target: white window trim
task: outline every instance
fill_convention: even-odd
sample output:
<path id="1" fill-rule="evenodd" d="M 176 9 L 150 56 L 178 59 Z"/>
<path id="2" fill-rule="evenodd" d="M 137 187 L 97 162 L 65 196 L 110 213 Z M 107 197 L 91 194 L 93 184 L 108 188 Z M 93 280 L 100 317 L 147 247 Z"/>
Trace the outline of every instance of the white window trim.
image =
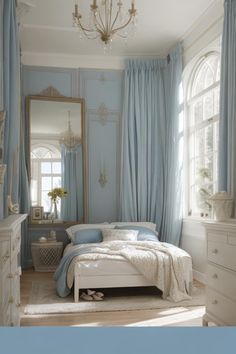
<path id="1" fill-rule="evenodd" d="M 184 154 L 184 204 L 183 211 L 184 219 L 188 219 L 200 220 L 204 219 L 203 217 L 194 215 L 188 216 L 189 208 L 189 155 L 187 147 L 189 146 L 189 127 L 188 123 L 189 111 L 189 103 L 197 99 L 198 95 L 190 100 L 190 93 L 192 89 L 193 80 L 192 79 L 196 73 L 196 71 L 201 64 L 201 61 L 205 60 L 207 56 L 216 53 L 220 56 L 220 45 L 218 41 L 211 44 L 207 47 L 200 51 L 186 66 L 183 72 L 182 79 L 183 83 L 184 103 L 184 147 L 185 145 Z M 210 120 L 218 120 L 219 114 L 210 118 Z M 199 98 L 206 90 L 206 92 L 210 89 L 208 88 L 199 94 Z M 211 88 L 217 87 L 219 83 L 214 83 Z"/>

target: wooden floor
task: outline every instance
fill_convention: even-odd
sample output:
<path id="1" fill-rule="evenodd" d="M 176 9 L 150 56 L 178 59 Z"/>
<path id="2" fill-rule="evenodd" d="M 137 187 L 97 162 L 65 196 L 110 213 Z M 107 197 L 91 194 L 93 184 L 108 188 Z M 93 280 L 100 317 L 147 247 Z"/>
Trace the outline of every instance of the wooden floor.
<path id="1" fill-rule="evenodd" d="M 205 310 L 205 306 L 196 306 L 194 307 L 181 307 L 164 309 L 129 311 L 101 312 L 57 315 L 22 316 L 21 321 L 21 326 L 130 326 L 140 326 L 144 327 L 149 326 L 202 326 L 202 317 Z M 53 273 L 37 273 L 32 270 L 28 270 L 23 272 L 21 279 L 21 299 L 22 309 L 28 303 L 32 285 L 32 281 L 39 280 L 41 281 L 51 279 Z"/>

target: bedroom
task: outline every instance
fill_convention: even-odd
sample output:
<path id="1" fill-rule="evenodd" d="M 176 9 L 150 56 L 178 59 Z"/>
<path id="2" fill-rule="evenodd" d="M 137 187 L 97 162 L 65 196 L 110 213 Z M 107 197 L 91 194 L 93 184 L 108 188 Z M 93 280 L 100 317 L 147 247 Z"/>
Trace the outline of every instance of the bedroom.
<path id="1" fill-rule="evenodd" d="M 4 314 L 10 323 L 19 324 L 20 304 L 28 305 L 29 298 L 37 293 L 38 284 L 49 283 L 53 273 L 34 271 L 32 266 L 47 270 L 51 262 L 61 257 L 62 250 L 69 240 L 65 229 L 80 231 L 85 224 L 104 224 L 96 228 L 96 237 L 101 237 L 100 230 L 119 220 L 152 222 L 151 232 L 158 231 L 160 241 L 178 245 L 192 257 L 194 279 L 200 284 L 207 284 L 207 262 L 218 263 L 207 254 L 206 232 L 203 223 L 213 216 L 208 198 L 217 192 L 218 171 L 224 171 L 221 176 L 221 189 L 233 193 L 234 159 L 227 151 L 233 150 L 234 138 L 228 137 L 228 150 L 223 149 L 227 123 L 234 128 L 232 113 L 222 125 L 221 142 L 221 166 L 217 168 L 218 152 L 220 64 L 224 15 L 224 1 L 150 1 L 149 7 L 140 0 L 135 1 L 138 14 L 136 36 L 129 35 L 127 44 L 115 36 L 110 49 L 94 39 L 81 38 L 72 23 L 75 1 L 56 1 L 30 0 L 18 2 L 19 35 L 21 50 L 21 89 L 22 113 L 17 104 L 19 98 L 19 63 L 20 53 L 18 37 L 14 37 L 15 45 L 9 46 L 9 33 L 4 26 L 1 33 L 2 54 L 1 59 L 1 110 L 9 112 L 2 127 L 1 144 L 1 168 L 6 170 L 3 182 L 0 187 L 1 199 L 0 212 L 1 220 L 1 237 L 6 237 L 4 227 L 8 213 L 22 222 L 21 243 L 16 243 L 15 248 L 20 250 L 12 261 L 17 273 L 17 280 L 6 295 L 14 298 L 15 311 L 8 306 Z M 87 313 L 81 318 L 72 313 L 69 317 L 61 314 L 55 319 L 52 312 L 32 317 L 23 317 L 21 325 L 53 324 L 82 325 L 96 324 L 105 325 L 177 325 L 201 326 L 206 303 L 191 308 L 175 307 L 163 310 L 138 307 L 132 311 L 107 311 Z M 227 259 L 234 251 L 234 225 L 213 223 L 212 230 L 207 231 L 209 242 L 218 245 L 229 240 L 231 246 L 216 268 L 222 271 L 235 268 L 234 262 L 228 264 Z M 101 279 L 95 272 L 94 282 L 84 285 L 84 289 L 93 287 L 105 293 L 105 300 L 98 303 L 80 300 L 78 306 L 104 306 L 107 298 L 116 294 L 115 290 L 103 290 Z M 73 154 L 78 146 L 79 166 L 75 166 L 71 150 L 69 157 L 60 151 L 61 141 L 68 141 L 68 132 L 79 145 L 73 148 Z M 15 16 L 14 1 L 1 1 L 1 18 L 9 18 L 8 28 L 17 33 L 14 23 L 8 11 Z M 226 276 L 229 288 L 225 306 L 230 313 L 235 302 L 235 287 L 230 288 L 231 271 Z M 123 287 L 145 284 L 132 269 L 132 278 L 118 277 Z M 221 314 L 222 307 L 215 304 L 220 313 L 216 319 L 217 324 L 235 324 L 235 313 L 230 314 L 227 319 Z M 89 14 L 89 6 L 81 0 L 78 5 L 85 22 Z M 178 86 L 182 76 L 184 92 L 180 105 L 177 99 Z M 67 196 L 60 189 L 57 196 L 47 196 L 55 187 L 60 188 L 62 179 Z M 145 78 L 135 76 L 135 65 L 145 72 Z M 231 38 L 227 38 L 227 32 L 222 45 L 226 54 Z M 231 112 L 233 103 L 225 99 L 224 110 Z M 114 273 L 110 272 L 106 281 L 114 286 Z M 226 87 L 228 97 L 234 96 L 233 87 Z M 27 181 L 31 175 L 31 201 Z M 135 80 L 139 80 L 137 91 L 132 91 Z M 127 0 L 124 5 L 126 12 L 132 2 Z M 26 214 L 30 214 L 27 225 L 24 219 Z M 69 166 L 62 175 L 62 166 Z M 158 100 L 150 99 L 153 93 Z M 19 287 L 21 277 L 21 300 Z M 24 274 L 18 274 L 21 267 Z M 128 290 L 134 296 L 134 289 Z M 224 75 L 229 75 L 226 67 Z M 2 266 L 1 282 L 4 274 Z M 126 319 L 132 315 L 131 322 Z M 47 257 L 39 256 L 43 252 Z"/>

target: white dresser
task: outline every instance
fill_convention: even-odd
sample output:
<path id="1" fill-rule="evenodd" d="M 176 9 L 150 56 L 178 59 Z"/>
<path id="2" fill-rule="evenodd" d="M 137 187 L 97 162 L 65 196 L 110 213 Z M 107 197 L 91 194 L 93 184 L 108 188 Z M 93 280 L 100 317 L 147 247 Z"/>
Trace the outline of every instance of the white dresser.
<path id="1" fill-rule="evenodd" d="M 203 318 L 203 325 L 207 326 L 210 321 L 215 323 L 216 325 L 231 326 L 236 326 L 236 219 L 232 219 L 227 222 L 205 222 L 204 225 L 206 229 L 207 239 L 207 259 L 208 257 L 207 274 L 206 301 L 206 313 Z"/>
<path id="2" fill-rule="evenodd" d="M 26 218 L 28 214 L 12 215 L 5 219 L 0 221 L 0 326 L 20 326 L 20 276 L 21 272 L 20 261 L 21 233 L 21 224 Z"/>

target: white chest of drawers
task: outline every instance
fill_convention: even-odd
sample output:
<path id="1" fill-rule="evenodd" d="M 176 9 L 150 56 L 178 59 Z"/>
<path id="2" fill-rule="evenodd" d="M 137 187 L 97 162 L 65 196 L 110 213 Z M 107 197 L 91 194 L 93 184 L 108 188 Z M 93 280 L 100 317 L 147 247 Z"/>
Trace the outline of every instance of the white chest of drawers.
<path id="1" fill-rule="evenodd" d="M 229 326 L 236 326 L 236 220 L 233 219 L 227 222 L 205 222 L 204 225 L 206 229 L 207 239 L 207 260 L 208 258 L 207 273 L 206 300 L 206 313 L 203 318 L 203 325 L 207 326 L 210 321 L 218 325 Z"/>
<path id="2" fill-rule="evenodd" d="M 0 221 L 0 326 L 20 326 L 20 276 L 21 272 L 20 261 L 21 233 L 21 223 L 28 216 L 25 214 L 23 215 L 12 215 L 5 219 Z"/>

